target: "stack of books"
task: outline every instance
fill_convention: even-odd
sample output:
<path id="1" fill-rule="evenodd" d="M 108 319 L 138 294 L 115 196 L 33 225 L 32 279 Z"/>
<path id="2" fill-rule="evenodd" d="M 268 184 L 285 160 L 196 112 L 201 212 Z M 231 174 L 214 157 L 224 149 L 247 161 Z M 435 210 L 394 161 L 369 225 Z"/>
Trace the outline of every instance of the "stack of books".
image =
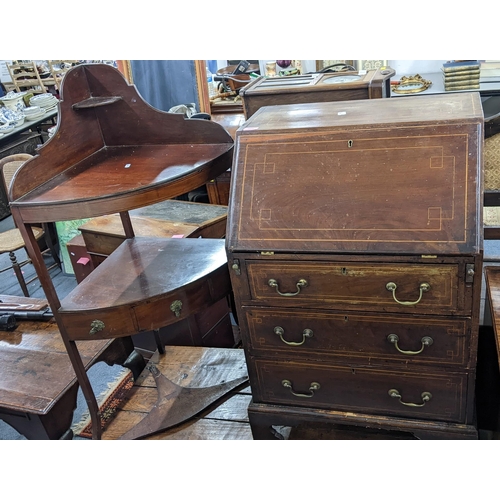
<path id="1" fill-rule="evenodd" d="M 480 62 L 477 60 L 466 60 L 462 61 L 451 61 L 443 64 L 443 74 L 445 91 L 472 90 L 476 90 L 480 88 Z"/>

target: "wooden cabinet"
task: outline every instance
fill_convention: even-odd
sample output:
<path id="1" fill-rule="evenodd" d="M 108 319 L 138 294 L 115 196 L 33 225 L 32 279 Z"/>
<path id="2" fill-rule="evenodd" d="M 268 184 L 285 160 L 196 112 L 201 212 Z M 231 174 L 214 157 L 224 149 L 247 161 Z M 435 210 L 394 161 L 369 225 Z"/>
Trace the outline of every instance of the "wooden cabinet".
<path id="1" fill-rule="evenodd" d="M 482 113 L 479 93 L 421 97 L 416 108 L 410 99 L 381 99 L 266 107 L 254 114 L 237 132 L 227 236 L 227 252 L 253 394 L 249 415 L 254 438 L 272 438 L 274 426 L 329 422 L 402 431 L 420 438 L 477 438 L 474 417 L 474 395 L 482 263 Z"/>
<path id="2" fill-rule="evenodd" d="M 242 98 L 244 113 L 247 119 L 263 106 L 291 104 L 369 99 L 390 97 L 390 78 L 396 73 L 391 68 L 382 69 L 364 72 L 318 73 L 294 76 L 276 77 L 271 78 L 259 77 L 241 89 L 239 94 Z"/>

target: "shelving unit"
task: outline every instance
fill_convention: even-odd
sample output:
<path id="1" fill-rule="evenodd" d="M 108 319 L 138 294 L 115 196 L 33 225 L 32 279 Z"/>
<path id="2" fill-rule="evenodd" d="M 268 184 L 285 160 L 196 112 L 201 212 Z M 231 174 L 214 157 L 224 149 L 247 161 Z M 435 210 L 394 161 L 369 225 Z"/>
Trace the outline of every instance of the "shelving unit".
<path id="1" fill-rule="evenodd" d="M 128 211 L 178 196 L 208 182 L 228 169 L 232 159 L 233 139 L 219 124 L 205 120 L 189 120 L 180 115 L 159 111 L 148 105 L 116 69 L 103 63 L 75 66 L 65 76 L 61 91 L 58 127 L 53 137 L 39 150 L 39 154 L 20 169 L 11 186 L 12 214 L 21 231 L 59 328 L 91 412 L 94 438 L 101 435 L 97 404 L 76 346 L 76 340 L 96 340 L 128 336 L 174 323 L 223 298 L 231 288 L 223 239 L 174 239 L 135 237 Z M 34 222 L 50 222 L 95 217 L 119 212 L 127 240 L 61 301 L 58 296 L 28 226 Z"/>

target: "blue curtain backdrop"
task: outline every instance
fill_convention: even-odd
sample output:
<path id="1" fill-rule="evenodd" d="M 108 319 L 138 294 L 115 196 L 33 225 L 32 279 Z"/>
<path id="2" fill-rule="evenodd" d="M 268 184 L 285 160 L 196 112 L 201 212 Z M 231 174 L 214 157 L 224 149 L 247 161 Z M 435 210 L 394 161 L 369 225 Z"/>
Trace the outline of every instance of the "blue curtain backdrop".
<path id="1" fill-rule="evenodd" d="M 212 74 L 215 74 L 217 71 L 217 60 L 208 60 L 207 63 L 207 67 Z"/>
<path id="2" fill-rule="evenodd" d="M 142 97 L 150 104 L 154 107 L 163 111 L 167 111 L 174 106 L 182 104 L 195 103 L 196 111 L 200 111 L 197 93 L 195 68 L 193 60 L 130 60 L 131 66 L 133 81 Z"/>

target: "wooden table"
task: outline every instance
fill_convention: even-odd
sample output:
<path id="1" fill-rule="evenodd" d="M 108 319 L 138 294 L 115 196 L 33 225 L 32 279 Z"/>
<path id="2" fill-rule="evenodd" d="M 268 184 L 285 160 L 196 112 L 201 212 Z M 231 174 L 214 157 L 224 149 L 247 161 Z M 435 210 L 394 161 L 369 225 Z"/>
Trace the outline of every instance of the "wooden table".
<path id="1" fill-rule="evenodd" d="M 18 321 L 18 327 L 13 331 L 0 331 L 0 418 L 17 430 L 28 439 L 72 439 L 72 432 L 70 428 L 77 399 L 78 385 L 75 374 L 55 321 Z M 132 343 L 120 341 L 94 341 L 78 343 L 87 370 L 98 361 L 105 361 L 108 365 L 123 364 L 133 349 Z"/>
<path id="2" fill-rule="evenodd" d="M 486 300 L 488 301 L 495 337 L 496 349 L 499 362 L 500 364 L 500 268 L 490 266 L 484 268 L 486 283 Z"/>

